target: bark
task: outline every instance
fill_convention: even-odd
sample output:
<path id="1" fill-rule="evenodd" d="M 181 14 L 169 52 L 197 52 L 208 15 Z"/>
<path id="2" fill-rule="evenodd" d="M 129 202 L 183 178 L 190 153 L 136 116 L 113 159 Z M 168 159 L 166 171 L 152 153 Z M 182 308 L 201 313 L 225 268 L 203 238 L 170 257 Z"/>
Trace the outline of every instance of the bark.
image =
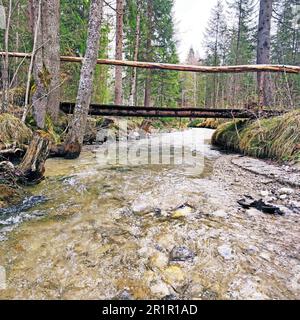
<path id="1" fill-rule="evenodd" d="M 60 47 L 59 32 L 60 23 L 59 25 L 60 17 L 60 0 L 48 0 L 43 2 L 43 14 L 42 27 L 44 48 L 43 53 L 43 61 L 49 75 L 49 82 L 47 98 L 47 112 L 50 116 L 53 122 L 57 121 L 59 111 L 60 93 Z"/>
<path id="2" fill-rule="evenodd" d="M 131 61 L 124 61 L 109 59 L 97 59 L 96 64 L 101 65 L 111 65 L 118 66 L 139 68 L 143 69 L 164 70 L 181 71 L 186 72 L 209 73 L 244 73 L 253 72 L 257 73 L 258 71 L 263 72 L 283 73 L 300 74 L 300 66 L 296 66 L 275 64 L 247 65 L 229 66 L 217 66 L 189 65 L 179 64 L 157 63 L 153 62 Z M 83 63 L 85 59 L 81 57 L 67 56 L 61 56 L 61 61 L 64 62 Z M 27 58 L 30 59 L 32 54 L 26 53 L 8 52 L 9 57 Z M 0 52 L 0 56 L 4 56 L 6 52 Z"/>
<path id="3" fill-rule="evenodd" d="M 31 0 L 30 7 L 31 12 L 30 16 L 32 20 L 31 25 L 35 26 L 34 53 L 33 75 L 36 87 L 32 100 L 34 115 L 38 128 L 44 128 L 46 114 L 49 114 L 53 122 L 56 122 L 59 109 L 59 100 L 60 92 L 59 88 L 60 80 L 60 53 L 59 36 L 60 0 Z"/>
<path id="4" fill-rule="evenodd" d="M 65 141 L 65 157 L 70 159 L 77 158 L 80 154 L 83 142 L 84 134 L 87 122 L 87 118 L 91 99 L 94 74 L 94 72 L 97 61 L 100 39 L 100 29 L 102 18 L 103 0 L 91 0 L 87 43 L 87 47 L 82 66 L 79 86 L 74 114 L 70 123 L 70 128 Z"/>
<path id="5" fill-rule="evenodd" d="M 8 56 L 9 48 L 8 49 L 9 41 L 9 33 L 11 20 L 12 10 L 12 0 L 9 0 L 9 3 L 7 16 L 7 20 L 4 38 L 4 41 L 5 53 L 3 61 L 2 78 L 3 93 L 2 98 L 2 107 L 0 108 L 0 112 L 7 112 L 9 103 L 9 54 Z"/>
<path id="6" fill-rule="evenodd" d="M 141 18 L 140 9 L 140 5 L 139 0 L 137 2 L 137 14 L 136 23 L 135 40 L 134 57 L 134 61 L 138 60 L 139 49 L 140 39 L 140 26 Z M 136 105 L 136 101 L 137 79 L 137 68 L 133 68 L 131 78 L 130 90 L 129 101 L 129 105 Z"/>
<path id="7" fill-rule="evenodd" d="M 123 0 L 117 0 L 116 15 L 116 51 L 115 56 L 116 60 L 122 60 L 123 54 L 123 11 L 124 7 Z M 122 68 L 120 67 L 116 67 L 115 70 L 115 104 L 122 104 Z"/>
<path id="8" fill-rule="evenodd" d="M 257 64 L 270 64 L 270 56 L 271 34 L 271 30 L 272 8 L 273 0 L 260 0 L 260 5 L 259 22 L 258 31 L 257 54 Z M 272 104 L 272 90 L 271 83 L 270 74 L 266 73 L 262 73 L 258 72 L 257 77 L 257 86 L 259 101 L 260 106 L 268 106 Z"/>
<path id="9" fill-rule="evenodd" d="M 34 8 L 34 0 L 30 0 L 28 6 L 29 15 L 30 27 L 34 35 L 33 40 L 33 46 L 32 53 L 30 57 L 30 62 L 28 71 L 27 76 L 26 90 L 25 97 L 25 102 L 24 109 L 22 117 L 22 122 L 25 123 L 26 117 L 28 113 L 29 109 L 30 84 L 31 80 L 32 70 L 33 72 L 34 59 L 36 52 L 38 38 L 39 28 L 40 30 L 41 12 L 41 0 L 40 0 L 38 4 L 38 8 Z M 37 15 L 35 18 L 34 16 L 35 12 Z M 37 14 L 36 11 L 37 9 Z"/>
<path id="10" fill-rule="evenodd" d="M 25 183 L 39 183 L 43 179 L 45 170 L 45 163 L 47 158 L 48 158 L 52 142 L 50 135 L 42 131 L 36 131 L 33 136 L 33 138 L 22 161 L 18 167 L 18 171 L 22 173 L 23 181 Z"/>
<path id="11" fill-rule="evenodd" d="M 147 16 L 148 30 L 146 47 L 147 53 L 147 59 L 148 61 L 152 61 L 152 45 L 153 25 L 153 2 L 152 0 L 148 0 L 147 11 Z M 152 73 L 150 69 L 147 73 L 145 84 L 145 90 L 144 105 L 148 108 L 151 104 L 151 81 Z"/>

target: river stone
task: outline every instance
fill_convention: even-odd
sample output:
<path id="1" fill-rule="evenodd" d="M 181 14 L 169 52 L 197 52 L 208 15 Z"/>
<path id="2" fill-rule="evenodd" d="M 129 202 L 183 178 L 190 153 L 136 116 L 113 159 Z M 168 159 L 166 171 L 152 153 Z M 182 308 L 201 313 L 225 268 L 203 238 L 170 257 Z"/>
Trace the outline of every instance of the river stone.
<path id="1" fill-rule="evenodd" d="M 167 283 L 173 286 L 181 286 L 183 283 L 185 279 L 185 274 L 182 269 L 178 266 L 170 266 L 165 269 L 164 270 L 162 274 L 163 278 L 165 281 Z"/>
<path id="2" fill-rule="evenodd" d="M 290 195 L 294 194 L 294 190 L 290 188 L 282 188 L 278 190 L 279 195 Z"/>
<path id="3" fill-rule="evenodd" d="M 157 252 L 151 257 L 150 258 L 150 263 L 152 267 L 162 268 L 167 266 L 169 261 L 168 257 L 164 254 L 161 252 Z"/>
<path id="4" fill-rule="evenodd" d="M 251 209 L 246 210 L 246 213 L 250 216 L 254 216 L 254 217 L 258 215 L 261 215 L 261 212 L 258 210 L 254 208 L 249 208 Z"/>
<path id="5" fill-rule="evenodd" d="M 174 219 L 178 219 L 184 217 L 186 217 L 192 213 L 193 211 L 192 207 L 188 206 L 184 206 L 180 207 L 173 212 L 171 216 Z"/>
<path id="6" fill-rule="evenodd" d="M 181 247 L 174 247 L 170 254 L 170 261 L 190 261 L 194 259 L 195 255 L 191 250 L 184 246 L 179 246 Z"/>
<path id="7" fill-rule="evenodd" d="M 296 201 L 290 201 L 289 204 L 290 204 L 292 208 L 300 209 L 300 202 Z"/>
<path id="8" fill-rule="evenodd" d="M 179 300 L 179 299 L 176 295 L 172 294 L 171 294 L 169 295 L 168 295 L 162 298 L 162 300 L 169 300 L 170 301 L 175 300 Z"/>
<path id="9" fill-rule="evenodd" d="M 215 211 L 211 213 L 209 213 L 209 216 L 212 216 L 220 218 L 226 218 L 228 217 L 228 213 L 223 210 L 218 210 L 216 211 Z"/>
<path id="10" fill-rule="evenodd" d="M 165 297 L 170 295 L 170 292 L 168 287 L 164 282 L 160 281 L 150 287 L 150 291 L 155 295 L 158 295 L 160 298 Z"/>
<path id="11" fill-rule="evenodd" d="M 218 249 L 219 254 L 226 260 L 229 260 L 234 258 L 232 248 L 228 245 L 224 244 L 226 245 L 219 246 Z"/>
<path id="12" fill-rule="evenodd" d="M 270 193 L 268 193 L 270 192 L 266 190 L 262 190 L 260 193 L 262 197 L 268 197 Z"/>
<path id="13" fill-rule="evenodd" d="M 133 298 L 131 294 L 128 290 L 124 289 L 126 290 L 121 291 L 118 295 L 113 298 L 113 300 L 133 300 Z"/>
<path id="14" fill-rule="evenodd" d="M 279 196 L 279 199 L 281 200 L 285 200 L 289 197 L 288 196 L 287 194 L 283 194 Z"/>

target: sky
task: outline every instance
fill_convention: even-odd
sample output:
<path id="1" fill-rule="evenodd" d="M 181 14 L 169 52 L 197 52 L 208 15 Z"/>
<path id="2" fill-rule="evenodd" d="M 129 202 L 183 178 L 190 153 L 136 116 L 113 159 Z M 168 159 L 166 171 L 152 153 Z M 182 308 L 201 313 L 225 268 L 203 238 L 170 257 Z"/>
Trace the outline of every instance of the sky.
<path id="1" fill-rule="evenodd" d="M 197 50 L 202 58 L 205 53 L 202 44 L 204 39 L 204 33 L 206 29 L 208 21 L 210 17 L 211 10 L 217 2 L 217 0 L 175 0 L 175 8 L 174 12 L 175 18 L 175 24 L 177 33 L 178 47 L 178 51 L 180 59 L 183 63 L 186 58 L 189 50 L 192 46 L 196 52 Z"/>

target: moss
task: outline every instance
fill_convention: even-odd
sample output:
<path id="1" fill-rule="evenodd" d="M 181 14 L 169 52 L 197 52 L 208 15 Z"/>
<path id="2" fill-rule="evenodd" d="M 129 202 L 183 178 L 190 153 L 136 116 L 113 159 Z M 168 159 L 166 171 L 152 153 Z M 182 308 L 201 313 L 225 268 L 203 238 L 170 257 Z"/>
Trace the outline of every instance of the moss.
<path id="1" fill-rule="evenodd" d="M 14 188 L 5 184 L 0 184 L 0 204 L 1 202 L 0 208 L 6 207 L 6 206 L 15 204 L 19 202 L 24 196 L 23 192 L 19 189 Z"/>
<path id="2" fill-rule="evenodd" d="M 23 123 L 17 118 L 10 114 L 5 113 L 0 115 L 0 143 L 5 144 L 9 144 L 14 143 L 18 146 L 22 145 L 23 144 L 27 144 L 30 140 L 32 136 L 32 131 Z"/>
<path id="3" fill-rule="evenodd" d="M 213 136 L 213 144 L 227 148 L 225 149 L 237 151 L 252 156 L 260 158 L 267 158 L 286 161 L 300 161 L 300 110 L 295 110 L 297 111 L 289 112 L 282 116 L 265 119 L 261 119 L 253 121 L 234 121 L 223 124 L 217 129 Z"/>
<path id="4" fill-rule="evenodd" d="M 189 128 L 193 128 L 198 127 L 205 121 L 202 119 L 195 119 L 191 121 L 188 125 Z"/>

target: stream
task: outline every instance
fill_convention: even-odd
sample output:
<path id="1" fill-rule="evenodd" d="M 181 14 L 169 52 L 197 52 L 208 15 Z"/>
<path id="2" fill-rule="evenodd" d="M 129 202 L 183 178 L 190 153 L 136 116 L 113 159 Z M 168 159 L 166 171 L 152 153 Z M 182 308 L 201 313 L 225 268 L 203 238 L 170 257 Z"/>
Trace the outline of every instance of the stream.
<path id="1" fill-rule="evenodd" d="M 150 138 L 130 142 L 124 149 L 131 148 L 131 162 L 114 163 L 114 155 L 104 154 L 110 143 L 86 149 L 78 160 L 49 159 L 46 165 L 46 179 L 41 184 L 29 189 L 36 198 L 28 199 L 24 207 L 0 214 L 0 265 L 6 273 L 7 283 L 6 289 L 0 291 L 0 299 L 300 299 L 299 215 L 283 216 L 271 216 L 243 211 L 237 205 L 235 191 L 222 180 L 215 171 L 218 161 L 225 156 L 210 146 L 210 139 L 213 131 L 208 129 L 192 129 L 182 132 L 164 133 Z M 161 150 L 172 150 L 164 155 L 160 155 Z M 183 145 L 185 151 L 184 162 L 182 156 Z M 151 143 L 151 158 L 148 154 Z"/>

